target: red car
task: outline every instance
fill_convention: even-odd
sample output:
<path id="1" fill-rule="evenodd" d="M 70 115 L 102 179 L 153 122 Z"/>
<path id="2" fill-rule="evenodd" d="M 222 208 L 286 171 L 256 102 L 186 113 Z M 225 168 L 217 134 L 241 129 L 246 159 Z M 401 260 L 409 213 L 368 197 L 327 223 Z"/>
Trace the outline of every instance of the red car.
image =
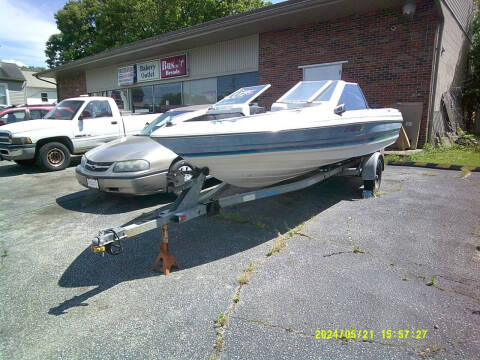
<path id="1" fill-rule="evenodd" d="M 47 104 L 45 105 L 27 105 L 13 106 L 5 108 L 0 110 L 0 126 L 9 123 L 24 121 L 29 120 L 40 119 L 44 117 L 47 113 L 56 106 L 52 104 Z"/>

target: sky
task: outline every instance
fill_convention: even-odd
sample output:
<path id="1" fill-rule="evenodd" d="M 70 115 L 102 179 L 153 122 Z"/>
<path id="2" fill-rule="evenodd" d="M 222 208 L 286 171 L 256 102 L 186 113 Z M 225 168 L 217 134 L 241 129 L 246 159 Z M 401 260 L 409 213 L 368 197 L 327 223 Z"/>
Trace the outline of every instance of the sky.
<path id="1" fill-rule="evenodd" d="M 0 13 L 2 14 L 0 22 L 0 61 L 14 62 L 21 66 L 36 66 L 47 67 L 45 53 L 45 44 L 51 35 L 58 32 L 54 18 L 54 14 L 63 7 L 67 0 L 0 0 Z M 277 3 L 285 0 L 269 0 L 273 3 Z"/>
<path id="2" fill-rule="evenodd" d="M 15 62 L 19 65 L 36 66 L 41 66 L 46 67 L 45 58 L 45 43 L 52 34 L 58 32 L 55 24 L 54 13 L 64 6 L 67 0 L 0 0 L 0 8 L 2 14 L 0 24 L 0 60 L 5 61 Z"/>

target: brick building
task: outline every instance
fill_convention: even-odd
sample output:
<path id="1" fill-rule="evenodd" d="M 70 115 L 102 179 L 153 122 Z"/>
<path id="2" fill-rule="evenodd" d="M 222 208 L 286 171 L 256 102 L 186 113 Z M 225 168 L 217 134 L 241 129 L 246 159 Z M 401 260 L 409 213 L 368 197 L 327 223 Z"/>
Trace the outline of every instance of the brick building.
<path id="1" fill-rule="evenodd" d="M 432 137 L 445 131 L 444 93 L 457 91 L 465 76 L 467 51 L 470 43 L 468 32 L 473 10 L 472 0 L 291 0 L 248 12 L 223 18 L 129 44 L 66 64 L 54 69 L 43 72 L 38 76 L 55 76 L 58 84 L 58 98 L 62 99 L 87 93 L 115 97 L 124 109 L 135 111 L 163 111 L 169 106 L 213 102 L 239 87 L 261 83 L 269 83 L 273 86 L 260 101 L 267 107 L 289 88 L 301 80 L 341 79 L 360 83 L 371 107 L 413 107 L 420 118 L 419 146 L 423 146 L 428 136 Z M 167 75 L 162 69 L 175 63 L 185 64 L 176 75 Z"/>

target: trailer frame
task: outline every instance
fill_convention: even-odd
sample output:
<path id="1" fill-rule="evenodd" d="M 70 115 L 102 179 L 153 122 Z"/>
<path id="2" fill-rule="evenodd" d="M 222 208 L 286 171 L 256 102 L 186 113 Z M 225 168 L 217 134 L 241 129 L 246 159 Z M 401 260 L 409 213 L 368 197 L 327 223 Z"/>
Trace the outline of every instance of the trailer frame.
<path id="1" fill-rule="evenodd" d="M 160 228 L 162 229 L 162 240 L 159 253 L 153 265 L 153 270 L 162 272 L 167 276 L 170 272 L 171 267 L 181 267 L 168 249 L 168 224 L 173 223 L 180 224 L 204 215 L 216 215 L 224 208 L 256 200 L 300 190 L 316 184 L 336 175 L 351 176 L 362 176 L 366 186 L 382 176 L 378 174 L 379 169 L 383 170 L 384 163 L 383 156 L 379 151 L 365 156 L 322 167 L 299 178 L 272 186 L 220 197 L 220 195 L 231 186 L 225 183 L 221 183 L 211 188 L 202 190 L 208 173 L 208 168 L 195 169 L 190 173 L 194 176 L 188 181 L 182 184 L 178 184 L 178 178 L 184 179 L 183 175 L 171 180 L 171 184 L 176 183 L 176 189 L 183 189 L 175 201 L 169 207 L 154 218 L 125 226 L 101 230 L 92 241 L 91 248 L 93 252 L 114 255 L 119 255 L 123 251 L 122 241 L 148 231 Z M 363 198 L 373 197 L 373 189 L 363 189 Z M 161 260 L 162 267 L 157 266 Z M 378 161 L 382 161 L 379 167 Z"/>

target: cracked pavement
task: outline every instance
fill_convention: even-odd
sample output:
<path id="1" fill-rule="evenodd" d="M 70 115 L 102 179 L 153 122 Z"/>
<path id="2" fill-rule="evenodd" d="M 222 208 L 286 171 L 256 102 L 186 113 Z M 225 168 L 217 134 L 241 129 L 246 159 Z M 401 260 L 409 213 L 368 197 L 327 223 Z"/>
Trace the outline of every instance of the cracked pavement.
<path id="1" fill-rule="evenodd" d="M 74 179 L 74 167 L 55 173 L 44 173 L 33 168 L 25 168 L 3 161 L 0 165 L 0 200 L 2 235 L 0 241 L 1 262 L 0 277 L 0 357 L 16 359 L 155 359 L 208 359 L 216 356 L 222 359 L 412 359 L 427 358 L 450 359 L 475 359 L 480 352 L 480 227 L 480 174 L 474 173 L 462 180 L 456 171 L 398 167 L 387 167 L 379 197 L 362 201 L 359 179 L 334 178 L 306 190 L 257 201 L 225 210 L 222 217 L 199 218 L 180 226 L 169 227 L 170 249 L 183 267 L 166 277 L 150 270 L 157 253 L 161 230 L 154 230 L 126 241 L 124 253 L 116 257 L 95 255 L 89 251 L 90 240 L 99 230 L 129 223 L 173 199 L 169 196 L 159 195 L 138 198 L 106 195 L 82 188 Z M 375 331 L 375 338 L 361 340 L 315 339 L 316 329 L 367 329 Z M 381 330 L 427 330 L 426 339 L 383 339 Z M 252 262 L 257 263 L 248 284 L 241 287 L 238 302 L 233 305 L 238 289 L 237 276 Z M 228 319 L 222 329 L 223 349 L 216 350 L 218 315 L 229 310 Z M 267 256 L 279 233 L 288 238 L 285 249 Z"/>

